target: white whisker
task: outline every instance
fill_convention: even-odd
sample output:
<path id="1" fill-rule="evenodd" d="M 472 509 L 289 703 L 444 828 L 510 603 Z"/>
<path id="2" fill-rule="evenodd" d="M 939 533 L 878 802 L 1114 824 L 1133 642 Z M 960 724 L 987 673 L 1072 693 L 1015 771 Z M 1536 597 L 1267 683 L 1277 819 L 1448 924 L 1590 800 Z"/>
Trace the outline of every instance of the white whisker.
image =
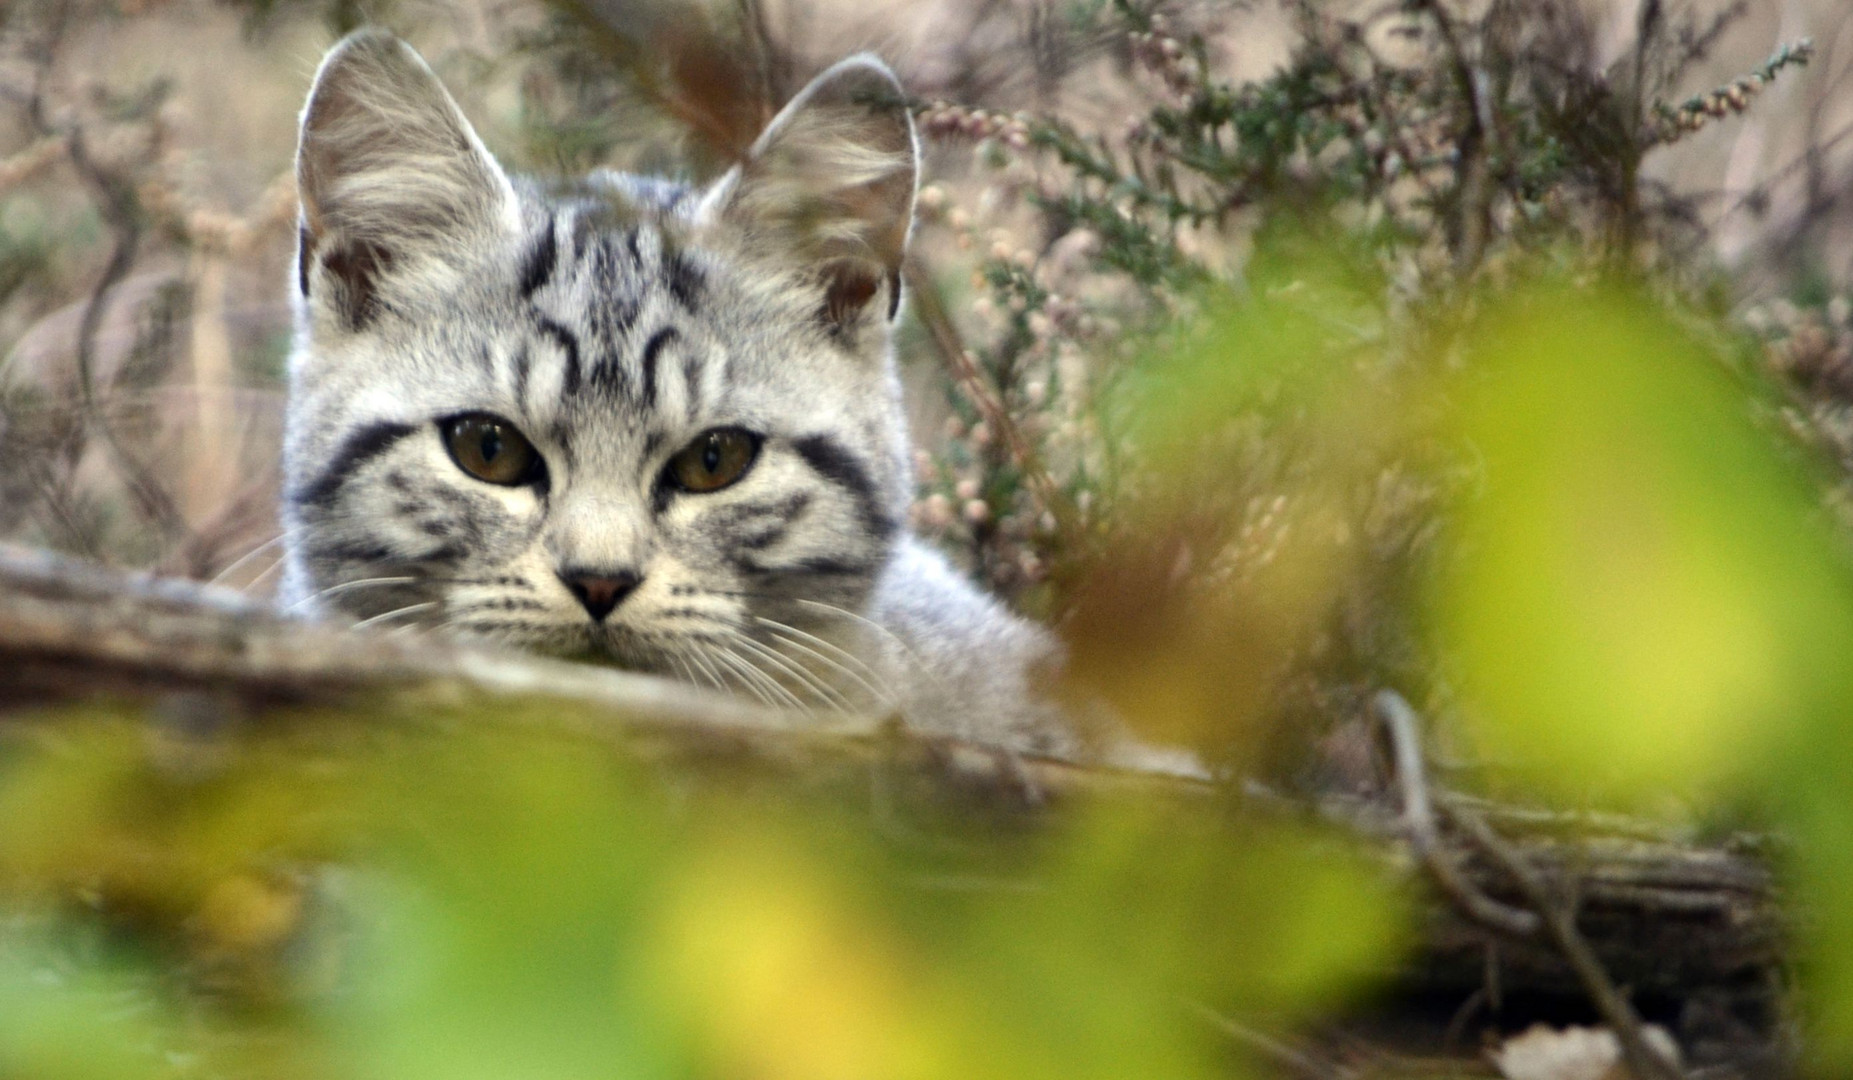
<path id="1" fill-rule="evenodd" d="M 207 584 L 216 585 L 220 583 L 263 553 L 286 541 L 291 535 L 290 531 L 285 531 L 255 547 L 222 569 L 209 580 Z"/>
<path id="2" fill-rule="evenodd" d="M 724 692 L 728 690 L 728 682 L 721 671 L 703 654 L 698 650 L 687 653 L 686 657 L 692 667 L 699 668 L 715 689 Z"/>
<path id="3" fill-rule="evenodd" d="M 853 713 L 857 711 L 851 702 L 837 689 L 830 686 L 814 673 L 809 671 L 793 659 L 785 657 L 772 648 L 736 631 L 733 638 L 741 645 L 760 655 L 792 677 L 805 692 L 845 713 Z"/>
<path id="4" fill-rule="evenodd" d="M 413 583 L 419 579 L 409 576 L 383 577 L 366 578 L 339 583 L 298 600 L 285 609 L 284 614 L 293 614 L 306 605 L 333 595 L 359 588 Z"/>
<path id="5" fill-rule="evenodd" d="M 809 714 L 813 713 L 803 700 L 755 664 L 750 657 L 734 652 L 724 640 L 722 651 L 715 653 L 717 659 L 725 658 L 734 662 L 739 673 L 751 679 L 772 695 L 781 699 L 793 709 Z M 776 706 L 769 697 L 764 699 L 769 706 Z"/>
<path id="6" fill-rule="evenodd" d="M 409 605 L 362 620 L 354 624 L 350 629 L 357 630 L 364 629 L 400 616 L 431 609 L 440 606 L 440 601 L 431 601 Z"/>
<path id="7" fill-rule="evenodd" d="M 878 688 L 873 682 L 880 677 L 865 662 L 841 646 L 782 622 L 761 616 L 755 616 L 756 621 L 770 629 L 774 637 L 832 667 L 861 686 L 877 704 L 887 710 L 895 706 L 893 695 Z M 840 657 L 840 662 L 819 649 L 826 649 Z M 805 642 L 815 644 L 815 648 Z"/>
<path id="8" fill-rule="evenodd" d="M 281 555 L 244 586 L 242 590 L 248 594 L 259 586 L 286 564 L 286 558 Z"/>
<path id="9" fill-rule="evenodd" d="M 718 666 L 735 673 L 736 688 L 743 692 L 751 694 L 759 703 L 770 708 L 777 708 L 776 704 L 765 692 L 763 688 L 744 676 L 742 672 L 750 670 L 743 667 L 743 661 L 725 652 L 717 651 L 706 655 L 708 659 Z"/>
<path id="10" fill-rule="evenodd" d="M 828 613 L 850 619 L 871 629 L 892 643 L 912 660 L 917 666 L 920 662 L 919 658 L 907 644 L 887 628 L 862 615 L 841 607 L 823 602 L 802 598 L 796 598 L 797 603 L 816 608 Z"/>

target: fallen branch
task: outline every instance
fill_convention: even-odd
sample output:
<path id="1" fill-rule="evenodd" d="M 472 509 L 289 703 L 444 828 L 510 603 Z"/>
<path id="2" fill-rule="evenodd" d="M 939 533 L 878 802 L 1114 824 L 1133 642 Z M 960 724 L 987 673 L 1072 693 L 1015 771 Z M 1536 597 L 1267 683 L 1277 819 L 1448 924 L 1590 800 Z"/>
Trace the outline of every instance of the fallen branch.
<path id="1" fill-rule="evenodd" d="M 1533 866 L 1475 814 L 1458 808 L 1450 814 L 1467 832 L 1512 878 L 1543 920 L 1544 928 L 1573 970 L 1587 994 L 1618 1039 L 1624 1061 L 1637 1080 L 1683 1080 L 1683 1071 L 1648 1042 L 1639 1015 L 1617 986 L 1577 926 L 1573 903 L 1554 894 Z"/>

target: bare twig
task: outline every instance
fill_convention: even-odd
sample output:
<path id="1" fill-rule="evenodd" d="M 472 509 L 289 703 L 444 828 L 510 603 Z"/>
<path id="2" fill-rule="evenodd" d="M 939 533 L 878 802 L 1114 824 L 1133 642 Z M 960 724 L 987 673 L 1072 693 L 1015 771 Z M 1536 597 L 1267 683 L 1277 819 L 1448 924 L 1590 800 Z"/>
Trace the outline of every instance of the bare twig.
<path id="1" fill-rule="evenodd" d="M 114 235 L 110 256 L 81 313 L 76 345 L 76 380 L 85 429 L 99 433 L 121 471 L 125 484 L 145 514 L 170 537 L 186 534 L 186 525 L 166 491 L 121 440 L 97 399 L 96 340 L 111 294 L 132 268 L 142 234 L 140 207 L 131 181 L 103 167 L 92 156 L 81 124 L 55 122 L 47 108 L 45 92 L 60 43 L 74 15 L 71 3 L 57 7 L 38 46 L 30 92 L 26 100 L 27 121 L 41 140 L 58 140 L 73 169 L 91 190 L 100 217 Z M 67 447 L 66 454 L 73 459 L 81 452 L 81 441 Z"/>
<path id="2" fill-rule="evenodd" d="M 1043 466 L 1040 458 L 963 345 L 932 281 L 911 261 L 904 268 L 913 306 L 963 391 L 1007 449 L 1013 461 L 1040 504 L 1055 517 L 1063 535 L 1076 535 L 1077 525 L 1074 507 Z"/>
<path id="3" fill-rule="evenodd" d="M 1647 1042 L 1639 1015 L 1615 984 L 1576 925 L 1573 908 L 1555 896 L 1545 881 L 1518 851 L 1475 814 L 1455 806 L 1449 816 L 1472 837 L 1478 846 L 1507 872 L 1537 913 L 1543 917 L 1545 931 L 1570 965 L 1590 999 L 1619 1039 L 1624 1059 L 1633 1075 L 1641 1080 L 1684 1080 L 1682 1070 Z"/>
<path id="4" fill-rule="evenodd" d="M 1486 895 L 1462 874 L 1439 839 L 1436 813 L 1429 792 L 1417 718 L 1412 707 L 1394 690 L 1381 690 L 1374 700 L 1375 712 L 1390 735 L 1403 807 L 1403 819 L 1410 842 L 1434 881 L 1462 911 L 1477 921 L 1510 934 L 1527 937 L 1537 933 L 1540 923 L 1538 914 L 1505 905 Z"/>
<path id="5" fill-rule="evenodd" d="M 1258 1053 L 1285 1070 L 1306 1080 L 1341 1080 L 1353 1075 L 1353 1071 L 1323 1060 L 1278 1038 L 1239 1022 L 1198 1001 L 1188 1001 L 1187 1006 L 1208 1023 L 1235 1041 Z"/>
<path id="6" fill-rule="evenodd" d="M 1484 255 L 1491 229 L 1491 206 L 1495 191 L 1489 159 L 1497 132 L 1495 115 L 1485 74 L 1470 62 L 1453 19 L 1436 0 L 1414 0 L 1411 9 L 1429 14 L 1444 47 L 1457 91 L 1466 106 L 1465 124 L 1456 140 L 1458 159 L 1452 234 L 1456 269 L 1463 279 L 1478 267 Z"/>
<path id="7" fill-rule="evenodd" d="M 186 535 L 187 527 L 169 495 L 147 468 L 124 444 L 97 399 L 96 340 L 111 295 L 133 266 L 142 232 L 138 203 L 131 184 L 99 166 L 90 155 L 81 127 L 73 125 L 65 133 L 67 152 L 74 167 L 96 194 L 99 212 L 114 234 L 111 254 L 84 307 L 79 324 L 76 347 L 77 384 L 87 424 L 98 432 L 118 464 L 129 489 L 144 513 L 170 537 Z"/>

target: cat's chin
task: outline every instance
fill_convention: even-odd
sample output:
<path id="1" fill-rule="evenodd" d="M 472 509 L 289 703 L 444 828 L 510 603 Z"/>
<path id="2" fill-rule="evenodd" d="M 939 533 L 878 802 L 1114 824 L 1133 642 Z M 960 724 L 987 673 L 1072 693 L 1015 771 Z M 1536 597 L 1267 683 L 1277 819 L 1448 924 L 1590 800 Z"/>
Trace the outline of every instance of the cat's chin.
<path id="1" fill-rule="evenodd" d="M 670 675 L 672 671 L 668 656 L 660 647 L 650 645 L 622 628 L 586 627 L 571 633 L 548 635 L 545 639 L 521 644 L 523 648 L 569 661 L 615 667 L 648 674 Z"/>

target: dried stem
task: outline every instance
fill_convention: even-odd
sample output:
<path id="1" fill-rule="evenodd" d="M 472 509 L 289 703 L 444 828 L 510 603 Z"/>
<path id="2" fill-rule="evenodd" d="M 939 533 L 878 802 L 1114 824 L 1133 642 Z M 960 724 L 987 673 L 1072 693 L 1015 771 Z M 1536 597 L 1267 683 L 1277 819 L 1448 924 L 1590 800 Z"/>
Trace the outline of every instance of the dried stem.
<path id="1" fill-rule="evenodd" d="M 1074 507 L 1046 470 L 1004 403 L 998 398 L 964 346 L 931 280 L 913 263 L 906 264 L 905 275 L 914 308 L 962 390 L 1007 449 L 1012 460 L 1041 505 L 1055 517 L 1063 535 L 1076 535 L 1078 521 Z"/>
<path id="2" fill-rule="evenodd" d="M 1375 712 L 1390 736 L 1403 809 L 1403 822 L 1410 842 L 1438 887 L 1468 916 L 1488 926 L 1516 936 L 1528 937 L 1539 931 L 1539 915 L 1503 904 L 1489 897 L 1472 884 L 1455 865 L 1439 837 L 1438 821 L 1429 791 L 1417 717 L 1412 707 L 1395 690 L 1381 690 L 1374 700 Z"/>
<path id="3" fill-rule="evenodd" d="M 1684 1080 L 1684 1073 L 1646 1040 L 1641 1021 L 1631 1004 L 1615 984 L 1576 925 L 1573 907 L 1553 894 L 1545 880 L 1518 851 L 1475 814 L 1458 806 L 1449 808 L 1449 816 L 1491 858 L 1507 872 L 1536 912 L 1543 916 L 1544 929 L 1573 970 L 1587 995 L 1617 1036 L 1624 1059 L 1633 1075 L 1641 1080 Z"/>

